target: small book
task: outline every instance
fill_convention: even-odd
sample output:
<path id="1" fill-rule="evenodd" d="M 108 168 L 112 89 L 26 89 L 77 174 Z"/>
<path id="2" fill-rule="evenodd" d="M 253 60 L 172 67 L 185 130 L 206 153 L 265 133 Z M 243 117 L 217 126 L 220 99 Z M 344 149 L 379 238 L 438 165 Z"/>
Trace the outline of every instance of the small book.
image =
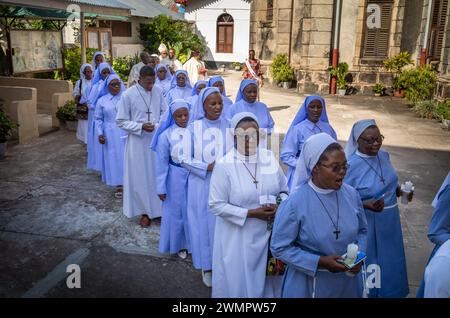
<path id="1" fill-rule="evenodd" d="M 341 256 L 343 258 L 336 261 L 344 265 L 346 268 L 351 269 L 365 260 L 367 256 L 366 255 L 364 252 L 358 251 L 358 253 L 356 258 L 353 262 L 351 259 L 347 258 L 347 253 Z"/>

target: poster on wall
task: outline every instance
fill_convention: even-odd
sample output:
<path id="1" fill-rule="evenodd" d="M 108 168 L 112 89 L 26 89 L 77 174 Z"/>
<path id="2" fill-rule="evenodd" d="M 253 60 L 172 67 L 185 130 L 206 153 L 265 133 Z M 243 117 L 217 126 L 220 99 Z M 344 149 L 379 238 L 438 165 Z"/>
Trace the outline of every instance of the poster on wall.
<path id="1" fill-rule="evenodd" d="M 13 74 L 30 72 L 49 71 L 63 68 L 62 51 L 62 39 L 60 31 L 21 30 L 11 30 L 11 46 L 13 50 L 12 62 L 13 62 Z"/>

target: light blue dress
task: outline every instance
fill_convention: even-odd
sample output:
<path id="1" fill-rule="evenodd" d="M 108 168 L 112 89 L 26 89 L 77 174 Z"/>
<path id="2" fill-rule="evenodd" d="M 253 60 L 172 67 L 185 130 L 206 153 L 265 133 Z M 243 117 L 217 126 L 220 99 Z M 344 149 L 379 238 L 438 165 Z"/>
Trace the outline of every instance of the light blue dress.
<path id="1" fill-rule="evenodd" d="M 283 280 L 282 297 L 289 298 L 309 298 L 313 297 L 326 298 L 362 297 L 363 291 L 362 273 L 350 278 L 346 273 L 332 273 L 324 269 L 318 269 L 319 256 L 336 255 L 342 255 L 346 252 L 348 244 L 353 243 L 357 244 L 360 251 L 366 251 L 367 229 L 367 224 L 360 197 L 354 188 L 344 183 L 339 190 L 327 194 L 316 192 L 309 183 L 305 182 L 285 201 L 281 204 L 277 211 L 273 228 L 271 242 L 271 250 L 274 256 L 286 263 L 287 267 Z M 320 200 L 327 208 L 335 224 L 337 220 L 337 208 L 336 193 L 339 201 L 339 227 L 340 234 L 337 240 L 334 233 L 335 228 Z"/>
<path id="2" fill-rule="evenodd" d="M 287 134 L 283 142 L 280 154 L 281 161 L 288 166 L 287 176 L 288 182 L 288 186 L 291 187 L 292 180 L 294 175 L 297 162 L 300 152 L 305 141 L 311 136 L 322 132 L 326 133 L 336 140 L 337 140 L 337 136 L 334 130 L 329 123 L 319 120 L 316 124 L 307 119 L 305 119 L 293 127 L 292 133 Z"/>
<path id="3" fill-rule="evenodd" d="M 229 119 L 233 118 L 236 113 L 243 112 L 249 112 L 254 114 L 258 119 L 259 127 L 263 129 L 267 129 L 267 133 L 270 134 L 274 131 L 274 122 L 269 112 L 268 107 L 264 103 L 256 101 L 253 103 L 249 103 L 242 99 L 227 108 L 224 107 L 225 111 L 225 117 Z"/>
<path id="4" fill-rule="evenodd" d="M 88 101 L 88 138 L 87 147 L 88 155 L 87 168 L 101 172 L 103 168 L 102 167 L 103 156 L 102 155 L 102 148 L 98 141 L 98 132 L 96 128 L 95 117 L 95 102 L 104 84 L 104 80 L 100 80 L 95 84 L 93 85 L 90 91 Z"/>
<path id="5" fill-rule="evenodd" d="M 188 97 L 191 96 L 191 92 L 192 88 L 185 86 L 187 87 L 181 87 L 177 86 L 175 87 L 170 89 L 167 93 L 165 97 L 166 97 L 167 104 L 170 104 L 173 100 L 178 99 L 182 99 L 187 100 Z"/>
<path id="6" fill-rule="evenodd" d="M 204 117 L 189 124 L 188 128 L 191 133 L 192 143 L 191 156 L 185 161 L 183 161 L 182 166 L 189 170 L 187 211 L 189 226 L 190 239 L 193 264 L 196 269 L 208 270 L 212 270 L 212 259 L 215 219 L 214 215 L 210 210 L 208 204 L 208 199 L 210 183 L 212 173 L 206 170 L 209 164 L 216 161 L 225 155 L 233 146 L 231 135 L 227 130 L 229 127 L 229 121 L 222 117 L 213 121 Z M 209 133 L 220 132 L 222 137 L 211 140 L 205 132 L 207 129 Z"/>
<path id="7" fill-rule="evenodd" d="M 119 95 L 114 96 L 108 93 L 108 94 L 99 98 L 96 104 L 95 113 L 96 122 L 95 125 L 98 136 L 104 135 L 106 139 L 106 143 L 104 145 L 100 144 L 97 137 L 97 142 L 103 150 L 102 180 L 109 186 L 114 186 L 123 185 L 123 169 L 124 161 L 125 141 L 126 133 L 116 125 L 117 104 L 120 99 Z"/>
<path id="8" fill-rule="evenodd" d="M 159 250 L 162 253 L 169 253 L 173 254 L 185 249 L 190 250 L 190 242 L 187 212 L 187 191 L 189 171 L 181 166 L 176 158 L 172 158 L 171 154 L 173 149 L 185 135 L 184 133 L 186 129 L 173 124 L 160 135 L 155 149 L 157 156 L 156 166 L 157 182 L 157 190 L 158 194 L 166 194 L 166 199 L 162 204 L 162 216 L 160 233 Z"/>
<path id="9" fill-rule="evenodd" d="M 398 184 L 398 178 L 395 170 L 390 161 L 388 153 L 380 149 L 377 156 L 364 158 L 356 152 L 347 159 L 350 166 L 344 181 L 355 188 L 360 194 L 362 201 L 379 197 L 383 194 L 388 193 L 384 199 L 384 210 L 380 213 L 365 209 L 368 225 L 367 258 L 366 265 L 375 264 L 380 265 L 381 273 L 381 288 L 372 288 L 369 292 L 369 297 L 376 298 L 382 298 L 393 297 L 398 298 L 407 296 L 409 292 L 406 263 L 399 209 L 397 203 L 396 191 Z M 385 185 L 381 180 L 381 174 L 385 180 Z"/>

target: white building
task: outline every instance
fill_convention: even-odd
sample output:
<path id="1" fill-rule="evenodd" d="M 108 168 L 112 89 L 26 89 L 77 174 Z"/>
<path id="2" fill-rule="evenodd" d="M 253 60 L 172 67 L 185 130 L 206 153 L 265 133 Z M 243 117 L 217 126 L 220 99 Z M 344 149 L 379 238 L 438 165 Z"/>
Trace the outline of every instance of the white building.
<path id="1" fill-rule="evenodd" d="M 236 62 L 243 62 L 248 57 L 250 26 L 250 1 L 246 0 L 190 0 L 186 9 L 185 20 L 195 22 L 198 33 L 204 38 L 207 43 L 207 52 L 203 58 L 205 61 L 214 63 L 218 66 L 223 63 Z"/>

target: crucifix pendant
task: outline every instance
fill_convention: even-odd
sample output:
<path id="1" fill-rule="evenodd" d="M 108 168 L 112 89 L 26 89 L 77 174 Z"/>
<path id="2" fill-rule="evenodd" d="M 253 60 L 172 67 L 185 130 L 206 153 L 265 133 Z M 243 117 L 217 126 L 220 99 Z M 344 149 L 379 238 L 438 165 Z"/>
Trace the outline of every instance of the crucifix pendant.
<path id="1" fill-rule="evenodd" d="M 384 177 L 381 177 L 381 181 L 383 184 L 384 185 L 385 185 L 385 181 Z"/>
<path id="2" fill-rule="evenodd" d="M 151 113 L 148 109 L 146 113 L 148 117 L 148 122 L 150 122 L 150 115 Z"/>
<path id="3" fill-rule="evenodd" d="M 339 237 L 339 235 L 341 232 L 341 231 L 337 229 L 337 231 L 336 229 L 333 233 L 335 234 L 336 238 L 337 241 Z"/>
<path id="4" fill-rule="evenodd" d="M 257 188 L 258 182 L 259 181 L 255 180 L 252 182 L 254 183 L 256 188 Z"/>

